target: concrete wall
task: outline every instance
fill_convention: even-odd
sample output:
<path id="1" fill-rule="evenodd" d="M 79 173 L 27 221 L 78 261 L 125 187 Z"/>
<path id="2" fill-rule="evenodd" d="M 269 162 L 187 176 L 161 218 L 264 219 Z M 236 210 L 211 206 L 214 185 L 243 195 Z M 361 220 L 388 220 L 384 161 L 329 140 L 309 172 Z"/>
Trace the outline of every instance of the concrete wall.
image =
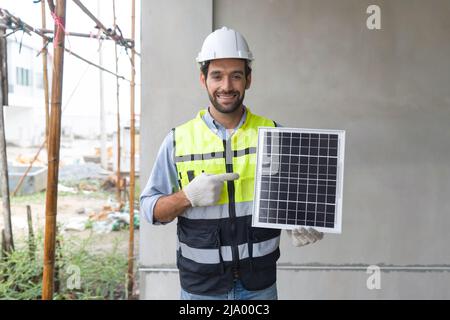
<path id="1" fill-rule="evenodd" d="M 246 93 L 246 103 L 254 112 L 270 117 L 286 126 L 313 128 L 345 129 L 347 133 L 344 188 L 343 231 L 342 235 L 328 235 L 319 243 L 301 248 L 294 248 L 283 235 L 278 275 L 279 296 L 283 299 L 438 298 L 450 299 L 450 232 L 450 162 L 450 2 L 443 0 L 399 0 L 395 1 L 329 0 L 257 0 L 175 1 L 143 1 L 142 21 L 142 142 L 141 184 L 145 184 L 161 141 L 172 127 L 193 117 L 198 109 L 208 104 L 207 97 L 198 84 L 198 74 L 194 60 L 205 36 L 214 29 L 224 25 L 237 29 L 247 38 L 255 57 L 252 88 Z M 164 227 L 142 226 L 140 239 L 141 297 L 145 299 L 177 299 L 179 286 L 175 269 L 175 223 Z M 367 30 L 366 25 L 366 9 L 372 3 L 381 7 L 381 30 Z M 367 290 L 366 265 L 381 266 L 381 290 Z M 165 272 L 159 272 L 161 267 L 168 268 Z"/>

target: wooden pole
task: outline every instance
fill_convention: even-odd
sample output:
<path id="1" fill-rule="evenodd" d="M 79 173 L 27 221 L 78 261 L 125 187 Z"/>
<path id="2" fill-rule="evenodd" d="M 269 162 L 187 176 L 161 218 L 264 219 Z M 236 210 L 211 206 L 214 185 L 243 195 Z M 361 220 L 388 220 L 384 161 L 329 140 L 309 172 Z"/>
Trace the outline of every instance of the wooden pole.
<path id="1" fill-rule="evenodd" d="M 129 232 L 128 277 L 128 293 L 130 298 L 133 293 L 134 278 L 133 274 L 134 248 L 134 208 L 135 186 L 135 109 L 134 111 L 135 105 L 135 47 L 133 46 L 131 54 L 131 73 L 130 96 L 130 145 L 131 149 L 130 162 L 130 186 L 129 213 L 130 219 L 129 227 L 130 234 Z M 135 0 L 132 0 L 131 21 L 131 31 L 133 43 L 135 39 Z"/>
<path id="2" fill-rule="evenodd" d="M 30 260 L 34 260 L 35 258 L 36 245 L 35 240 L 32 222 L 32 217 L 30 204 L 26 206 L 27 212 L 28 232 L 28 240 L 29 254 Z"/>
<path id="3" fill-rule="evenodd" d="M 58 231 L 59 231 L 57 226 L 55 232 L 55 252 L 56 260 L 61 262 L 63 258 L 61 250 L 61 244 Z M 55 264 L 54 271 L 54 292 L 59 293 L 60 293 L 60 283 L 61 285 L 60 278 L 60 269 L 59 264 Z"/>
<path id="4" fill-rule="evenodd" d="M 6 28 L 3 19 L 0 18 L 0 173 L 1 177 L 0 178 L 2 198 L 3 207 L 4 229 L 4 233 L 3 244 L 5 252 L 11 252 L 14 248 L 11 220 L 10 198 L 9 189 L 9 182 L 5 134 L 4 117 L 3 111 L 5 98 L 3 88 L 7 78 L 6 44 L 7 42 L 6 38 L 4 37 Z"/>
<path id="5" fill-rule="evenodd" d="M 101 161 L 100 161 L 102 169 L 108 170 L 107 144 L 106 129 L 106 118 L 104 100 L 104 83 L 103 72 L 99 69 L 99 111 L 100 143 L 100 157 Z M 99 39 L 98 44 L 99 44 L 98 53 L 98 65 L 102 67 L 103 65 L 103 57 L 102 40 Z M 97 0 L 97 14 L 100 16 L 101 9 L 100 0 Z"/>
<path id="6" fill-rule="evenodd" d="M 45 119 L 45 147 L 48 152 L 48 146 L 47 146 L 49 131 L 49 97 L 48 74 L 48 69 L 47 60 L 48 52 L 46 44 L 47 44 L 47 40 L 44 38 L 42 38 L 43 44 L 42 54 L 43 68 L 43 75 L 44 97 Z M 42 28 L 45 29 L 46 27 L 46 21 L 45 2 L 41 0 L 41 10 Z"/>
<path id="7" fill-rule="evenodd" d="M 117 124 L 117 140 L 116 159 L 117 163 L 116 180 L 116 198 L 120 208 L 122 206 L 121 195 L 121 172 L 120 168 L 121 150 L 121 143 L 120 132 L 121 134 L 120 125 L 120 94 L 119 96 L 120 91 L 120 87 L 118 78 L 116 76 L 116 102 Z M 115 0 L 113 0 L 113 28 L 116 29 L 117 27 L 117 20 L 115 6 Z M 115 71 L 118 75 L 118 56 L 117 43 L 115 43 Z"/>
<path id="8" fill-rule="evenodd" d="M 65 31 L 64 33 L 66 8 L 66 0 L 57 0 L 54 13 L 56 17 L 55 24 L 56 36 L 54 42 L 54 64 L 52 82 L 52 92 L 50 122 L 49 140 L 48 171 L 46 201 L 46 216 L 44 246 L 44 268 L 43 273 L 42 296 L 42 300 L 49 300 L 53 298 L 54 282 L 55 245 L 56 231 L 57 199 L 58 172 L 61 125 L 61 108 L 63 77 L 64 49 Z"/>
<path id="9" fill-rule="evenodd" d="M 1 247 L 0 256 L 1 260 L 5 259 L 6 257 L 6 251 L 7 253 L 5 238 L 5 230 L 3 229 L 1 229 Z M 4 277 L 5 276 L 1 275 L 0 279 L 1 281 Z"/>

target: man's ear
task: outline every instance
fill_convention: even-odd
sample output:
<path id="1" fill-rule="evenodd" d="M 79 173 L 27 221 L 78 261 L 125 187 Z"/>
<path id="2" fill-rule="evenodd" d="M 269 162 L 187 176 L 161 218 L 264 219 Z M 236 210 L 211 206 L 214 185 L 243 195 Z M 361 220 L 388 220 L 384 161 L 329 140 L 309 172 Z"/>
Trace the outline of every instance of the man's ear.
<path id="1" fill-rule="evenodd" d="M 203 73 L 201 71 L 200 74 L 200 82 L 203 88 L 206 88 L 206 79 Z"/>
<path id="2" fill-rule="evenodd" d="M 250 73 L 247 77 L 246 86 L 245 88 L 246 90 L 250 88 L 252 79 L 252 77 Z"/>

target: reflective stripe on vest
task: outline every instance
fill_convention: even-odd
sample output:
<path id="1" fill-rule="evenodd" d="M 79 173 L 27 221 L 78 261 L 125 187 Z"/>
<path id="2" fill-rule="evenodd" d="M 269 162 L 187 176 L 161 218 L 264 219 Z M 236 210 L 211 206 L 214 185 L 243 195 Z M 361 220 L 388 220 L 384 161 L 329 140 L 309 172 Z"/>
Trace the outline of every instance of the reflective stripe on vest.
<path id="1" fill-rule="evenodd" d="M 191 154 L 179 156 L 175 156 L 175 163 L 184 162 L 188 161 L 201 160 L 220 159 L 225 158 L 224 152 L 211 152 L 213 153 L 197 154 Z M 233 157 L 238 157 L 250 154 L 256 154 L 256 147 L 249 147 L 245 149 L 237 150 L 233 151 Z"/>
<path id="2" fill-rule="evenodd" d="M 220 263 L 219 249 L 203 249 L 193 248 L 183 243 L 177 242 L 177 250 L 181 250 L 181 255 L 186 258 L 198 263 L 207 264 L 216 264 Z M 253 257 L 261 257 L 270 254 L 278 248 L 280 240 L 280 236 L 272 239 L 252 244 Z M 220 251 L 223 261 L 232 261 L 232 251 L 231 246 L 221 246 Z M 249 258 L 248 245 L 249 244 L 245 243 L 238 246 L 239 258 L 241 260 Z"/>
<path id="3" fill-rule="evenodd" d="M 206 207 L 193 207 L 186 210 L 181 216 L 190 219 L 218 219 L 229 218 L 229 207 L 227 203 L 223 205 L 219 205 Z M 250 215 L 252 214 L 252 210 L 253 202 L 248 200 L 247 202 L 243 202 L 235 203 L 236 209 L 236 216 L 238 217 Z"/>

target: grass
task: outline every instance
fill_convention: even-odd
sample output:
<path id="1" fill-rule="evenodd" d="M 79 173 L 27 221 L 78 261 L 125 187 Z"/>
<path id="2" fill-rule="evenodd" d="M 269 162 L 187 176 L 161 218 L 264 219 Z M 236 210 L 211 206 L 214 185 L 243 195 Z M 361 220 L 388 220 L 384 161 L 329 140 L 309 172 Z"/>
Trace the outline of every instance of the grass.
<path id="1" fill-rule="evenodd" d="M 57 258 L 56 266 L 59 271 L 54 283 L 59 283 L 59 287 L 54 295 L 54 299 L 123 299 L 127 297 L 126 285 L 127 257 L 119 249 L 119 239 L 117 239 L 110 250 L 104 251 L 94 250 L 95 238 L 92 234 L 89 238 L 83 239 L 73 236 L 69 238 L 58 237 L 60 244 L 57 248 L 56 254 Z M 0 299 L 11 299 L 24 300 L 41 298 L 42 284 L 43 241 L 42 230 L 37 234 L 34 245 L 38 249 L 32 256 L 26 239 L 15 239 L 16 249 L 5 258 L 0 259 Z M 57 197 L 65 197 L 78 196 L 82 202 L 83 198 L 106 199 L 114 193 L 114 191 L 104 191 L 101 187 L 102 180 L 85 179 L 76 181 L 60 181 L 61 185 L 74 188 L 77 193 L 59 192 Z M 33 194 L 11 197 L 11 204 L 17 205 L 45 203 L 46 197 L 46 191 Z M 97 190 L 87 193 L 82 191 L 87 186 L 93 186 Z M 136 200 L 140 193 L 139 179 L 136 179 Z"/>
<path id="2" fill-rule="evenodd" d="M 54 299 L 58 300 L 77 299 L 126 299 L 126 287 L 127 258 L 118 251 L 118 241 L 115 242 L 111 250 L 98 252 L 92 249 L 95 240 L 92 236 L 86 239 L 80 239 L 73 237 L 65 239 L 59 235 L 56 255 L 57 259 L 56 266 L 59 271 L 55 281 L 59 288 L 54 294 Z M 34 255 L 30 253 L 28 244 L 22 240 L 22 245 L 0 261 L 0 299 L 28 300 L 41 298 L 42 282 L 42 257 L 43 239 L 41 231 L 35 241 L 37 251 Z"/>
<path id="3" fill-rule="evenodd" d="M 27 203 L 25 204 L 33 203 L 37 203 L 45 201 L 45 196 L 46 192 L 44 191 L 27 195 L 23 195 L 12 197 L 10 198 L 11 204 L 15 205 L 16 204 L 22 204 Z"/>
<path id="4" fill-rule="evenodd" d="M 11 197 L 11 204 L 16 205 L 36 203 L 44 203 L 46 199 L 46 191 L 35 193 L 27 195 L 22 195 Z M 77 196 L 84 196 L 89 198 L 102 199 L 106 199 L 112 193 L 100 190 L 90 192 L 85 194 L 82 190 L 75 188 L 75 193 L 68 192 L 64 192 L 58 191 L 58 198 L 64 197 Z"/>

